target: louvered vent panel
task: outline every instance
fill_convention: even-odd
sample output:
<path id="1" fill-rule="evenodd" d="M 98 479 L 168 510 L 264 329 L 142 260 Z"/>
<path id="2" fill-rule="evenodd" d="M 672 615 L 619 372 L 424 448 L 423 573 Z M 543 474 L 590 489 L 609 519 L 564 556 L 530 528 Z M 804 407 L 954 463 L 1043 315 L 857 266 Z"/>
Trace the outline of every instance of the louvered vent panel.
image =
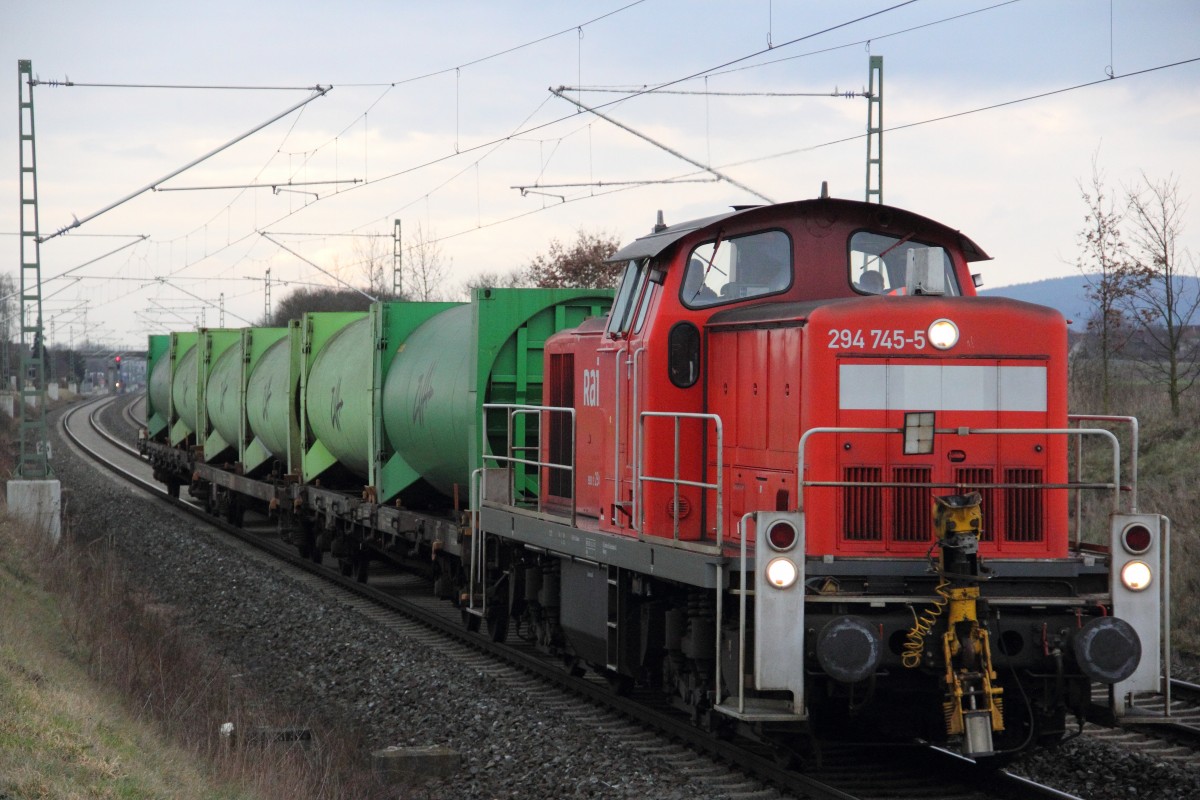
<path id="1" fill-rule="evenodd" d="M 932 503 L 931 490 L 926 486 L 906 486 L 894 488 L 893 526 L 895 531 L 894 540 L 898 542 L 912 542 L 929 540 L 932 536 Z M 897 483 L 910 484 L 926 484 L 930 482 L 931 470 L 927 467 L 896 467 L 893 471 L 893 481 Z"/>
<path id="2" fill-rule="evenodd" d="M 574 386 L 574 354 L 550 354 L 548 404 L 557 407 L 571 407 L 575 405 Z M 572 456 L 572 431 L 569 417 L 561 412 L 552 412 L 548 415 L 549 441 L 549 461 L 558 464 L 570 464 Z M 554 497 L 569 498 L 573 495 L 572 474 L 570 470 L 550 468 L 549 473 L 549 494 Z"/>
<path id="3" fill-rule="evenodd" d="M 1043 492 L 1035 486 L 1028 488 L 1004 488 L 1006 525 L 1005 536 L 1009 542 L 1040 542 L 1044 540 Z M 1017 468 L 1006 470 L 1004 482 L 1010 484 L 1039 484 L 1043 482 L 1043 475 L 1041 469 Z"/>
<path id="4" fill-rule="evenodd" d="M 843 504 L 843 528 L 845 539 L 852 541 L 881 541 L 883 537 L 882 511 L 883 507 L 882 488 L 878 486 L 849 486 L 844 489 Z M 849 483 L 871 482 L 880 483 L 882 474 L 880 467 L 845 467 L 843 480 Z"/>
<path id="5" fill-rule="evenodd" d="M 993 541 L 998 509 L 996 505 L 997 490 L 993 488 L 974 488 L 962 490 L 965 492 L 972 491 L 978 491 L 981 496 L 982 532 L 981 541 Z M 992 469 L 979 467 L 965 467 L 956 469 L 955 476 L 955 482 L 961 484 L 986 484 L 994 482 L 994 473 Z"/>

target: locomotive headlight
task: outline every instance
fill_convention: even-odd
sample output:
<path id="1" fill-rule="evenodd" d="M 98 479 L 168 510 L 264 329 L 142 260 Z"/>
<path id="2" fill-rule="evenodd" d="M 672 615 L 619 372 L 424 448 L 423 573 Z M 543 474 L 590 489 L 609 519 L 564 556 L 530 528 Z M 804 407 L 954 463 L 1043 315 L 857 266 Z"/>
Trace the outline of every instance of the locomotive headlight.
<path id="1" fill-rule="evenodd" d="M 933 321 L 928 330 L 928 340 L 936 349 L 945 350 L 951 348 L 959 341 L 959 331 L 956 324 L 950 320 L 944 318 Z"/>
<path id="2" fill-rule="evenodd" d="M 768 582 L 775 588 L 784 589 L 791 587 L 796 581 L 798 577 L 798 569 L 795 563 L 787 558 L 780 557 L 772 560 L 766 566 L 765 574 Z"/>
<path id="3" fill-rule="evenodd" d="M 1134 560 L 1126 563 L 1122 568 L 1120 574 L 1122 584 L 1131 591 L 1141 591 L 1149 587 L 1152 581 L 1152 571 L 1149 565 L 1139 560 Z"/>

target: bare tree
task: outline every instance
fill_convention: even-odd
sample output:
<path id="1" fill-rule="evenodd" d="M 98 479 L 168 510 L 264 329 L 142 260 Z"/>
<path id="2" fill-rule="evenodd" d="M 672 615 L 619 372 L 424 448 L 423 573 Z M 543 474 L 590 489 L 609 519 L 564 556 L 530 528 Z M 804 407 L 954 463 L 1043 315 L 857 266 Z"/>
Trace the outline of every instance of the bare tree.
<path id="1" fill-rule="evenodd" d="M 535 257 L 527 269 L 529 281 L 532 285 L 545 288 L 577 287 L 582 288 L 614 288 L 622 275 L 623 265 L 606 262 L 608 258 L 617 251 L 620 243 L 615 237 L 601 233 L 593 234 L 580 229 L 573 244 L 565 245 L 556 239 L 552 239 L 546 253 Z"/>
<path id="2" fill-rule="evenodd" d="M 354 258 L 368 294 L 381 299 L 392 297 L 392 269 L 393 255 L 385 243 L 385 238 L 377 236 L 356 237 L 353 247 Z"/>
<path id="3" fill-rule="evenodd" d="M 472 291 L 478 288 L 514 288 L 529 287 L 533 285 L 527 271 L 523 269 L 515 269 L 505 272 L 501 271 L 485 272 L 469 278 L 463 282 L 458 293 L 460 296 L 469 298 Z"/>
<path id="4" fill-rule="evenodd" d="M 0 276 L 0 390 L 7 390 L 9 385 L 9 375 L 13 372 L 10 344 L 14 328 L 16 309 L 16 301 L 17 288 L 13 275 L 6 273 Z"/>
<path id="5" fill-rule="evenodd" d="M 1194 337 L 1189 337 L 1188 332 L 1200 304 L 1200 289 L 1195 261 L 1189 252 L 1178 253 L 1178 246 L 1188 201 L 1180 196 L 1178 181 L 1172 176 L 1154 183 L 1143 172 L 1141 185 L 1127 191 L 1132 269 L 1137 277 L 1136 288 L 1128 300 L 1143 340 L 1139 360 L 1145 368 L 1166 386 L 1173 415 L 1179 417 L 1180 398 L 1200 376 L 1200 363 L 1188 349 L 1194 349 Z"/>
<path id="6" fill-rule="evenodd" d="M 289 320 L 300 319 L 305 312 L 352 311 L 365 311 L 370 307 L 371 301 L 359 291 L 337 287 L 313 287 L 301 286 L 285 296 L 277 303 L 270 316 L 261 323 L 266 326 L 286 326 Z"/>
<path id="7" fill-rule="evenodd" d="M 1136 291 L 1138 283 L 1145 279 L 1131 268 L 1121 230 L 1123 215 L 1109 196 L 1097 163 L 1097 156 L 1093 156 L 1091 186 L 1078 185 L 1087 210 L 1084 227 L 1077 236 L 1081 251 L 1075 263 L 1086 280 L 1085 294 L 1092 305 L 1092 312 L 1086 326 L 1097 340 L 1103 413 L 1109 413 L 1111 397 L 1111 366 L 1115 356 L 1129 336 L 1131 330 L 1125 315 L 1125 301 Z"/>
<path id="8" fill-rule="evenodd" d="M 404 279 L 404 294 L 413 299 L 424 301 L 439 300 L 444 294 L 443 285 L 451 263 L 445 259 L 440 246 L 433 231 L 425 231 L 418 221 L 412 244 L 405 248 L 406 256 L 403 269 Z"/>

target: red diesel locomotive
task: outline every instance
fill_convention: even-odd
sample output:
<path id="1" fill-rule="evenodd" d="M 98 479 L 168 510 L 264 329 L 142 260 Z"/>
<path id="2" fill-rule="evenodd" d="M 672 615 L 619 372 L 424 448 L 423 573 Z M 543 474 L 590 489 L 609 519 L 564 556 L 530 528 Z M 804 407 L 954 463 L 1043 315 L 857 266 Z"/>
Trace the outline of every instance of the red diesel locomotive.
<path id="1" fill-rule="evenodd" d="M 484 405 L 485 455 L 475 475 L 471 538 L 464 548 L 463 612 L 501 638 L 513 630 L 609 677 L 616 687 L 659 686 L 703 724 L 787 743 L 790 735 L 916 736 L 953 745 L 972 757 L 998 756 L 1059 741 L 1092 710 L 1094 683 L 1110 686 L 1108 710 L 1122 720 L 1139 716 L 1135 694 L 1162 691 L 1167 623 L 1167 518 L 1138 512 L 1135 486 L 1122 486 L 1120 440 L 1106 429 L 1084 427 L 1067 412 L 1067 325 L 1058 311 L 1022 302 L 977 296 L 970 264 L 989 257 L 969 238 L 933 220 L 884 205 L 825 198 L 747 208 L 668 227 L 662 224 L 612 256 L 625 270 L 611 314 L 555 335 L 546 343 L 543 405 Z M 1105 474 L 1084 479 L 1073 465 L 1080 447 L 1099 455 Z"/>

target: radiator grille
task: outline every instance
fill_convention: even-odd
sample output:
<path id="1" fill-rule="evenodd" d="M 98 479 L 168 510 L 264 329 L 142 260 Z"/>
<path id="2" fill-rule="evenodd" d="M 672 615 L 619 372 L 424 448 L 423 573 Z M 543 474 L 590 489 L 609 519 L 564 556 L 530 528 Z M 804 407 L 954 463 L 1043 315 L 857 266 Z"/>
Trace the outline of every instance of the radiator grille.
<path id="1" fill-rule="evenodd" d="M 1004 490 L 1004 504 L 1006 524 L 1005 534 L 1008 542 L 1040 542 L 1044 540 L 1043 492 L 1036 487 L 1028 488 L 1008 488 Z M 1005 469 L 1005 484 L 1039 484 L 1043 482 L 1042 470 L 1030 468 Z"/>
<path id="2" fill-rule="evenodd" d="M 882 508 L 883 510 L 882 488 L 878 486 L 849 486 L 844 489 L 843 529 L 846 539 L 853 541 L 881 541 L 883 537 Z M 881 481 L 882 473 L 880 467 L 846 467 L 843 480 L 850 483 L 872 482 L 877 483 Z"/>
<path id="3" fill-rule="evenodd" d="M 932 505 L 931 490 L 926 486 L 906 486 L 893 488 L 894 541 L 902 542 L 928 541 L 932 536 Z M 895 467 L 893 471 L 892 482 L 910 484 L 928 484 L 931 479 L 931 470 L 927 467 Z"/>
<path id="4" fill-rule="evenodd" d="M 970 488 L 962 491 L 977 491 L 981 496 L 982 532 L 980 537 L 981 541 L 993 541 L 995 536 L 997 510 L 995 502 L 997 490 L 993 488 Z M 956 469 L 955 476 L 955 482 L 959 484 L 988 484 L 994 482 L 994 473 L 991 468 L 975 467 L 964 467 Z"/>

